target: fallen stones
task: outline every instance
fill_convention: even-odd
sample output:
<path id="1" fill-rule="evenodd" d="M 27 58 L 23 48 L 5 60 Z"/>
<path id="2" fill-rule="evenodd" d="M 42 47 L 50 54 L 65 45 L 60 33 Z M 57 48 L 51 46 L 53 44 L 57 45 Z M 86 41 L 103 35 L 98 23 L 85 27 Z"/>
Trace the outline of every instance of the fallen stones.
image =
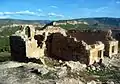
<path id="1" fill-rule="evenodd" d="M 69 62 L 65 62 L 65 64 L 69 67 L 70 67 L 72 72 L 81 71 L 85 70 L 87 66 L 84 64 L 82 64 L 79 62 L 67 61 Z"/>

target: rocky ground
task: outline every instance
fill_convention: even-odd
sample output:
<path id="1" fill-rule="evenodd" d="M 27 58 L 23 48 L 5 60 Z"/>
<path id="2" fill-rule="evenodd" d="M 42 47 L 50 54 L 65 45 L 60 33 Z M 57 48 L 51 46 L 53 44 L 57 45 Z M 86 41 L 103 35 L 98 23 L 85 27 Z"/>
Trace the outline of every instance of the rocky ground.
<path id="1" fill-rule="evenodd" d="M 104 64 L 100 65 L 99 64 L 95 64 L 91 66 L 87 66 L 78 62 L 68 61 L 70 62 L 65 62 L 59 61 L 59 63 L 57 65 L 53 64 L 53 66 L 45 66 L 43 64 L 39 64 L 31 62 L 26 63 L 22 63 L 8 60 L 0 62 L 0 84 L 120 84 L 120 56 L 119 54 L 111 58 L 105 58 L 103 61 Z M 52 63 L 50 64 L 52 65 Z"/>

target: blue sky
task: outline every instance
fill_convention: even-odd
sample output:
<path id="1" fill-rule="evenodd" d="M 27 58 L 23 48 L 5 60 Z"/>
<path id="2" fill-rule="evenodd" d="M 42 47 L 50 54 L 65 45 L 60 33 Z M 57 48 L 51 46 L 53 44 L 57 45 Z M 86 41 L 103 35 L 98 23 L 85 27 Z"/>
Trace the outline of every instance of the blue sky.
<path id="1" fill-rule="evenodd" d="M 32 19 L 39 20 L 50 20 L 67 19 L 79 18 L 94 17 L 120 17 L 120 0 L 0 0 L 0 18 L 5 18 L 22 19 Z"/>

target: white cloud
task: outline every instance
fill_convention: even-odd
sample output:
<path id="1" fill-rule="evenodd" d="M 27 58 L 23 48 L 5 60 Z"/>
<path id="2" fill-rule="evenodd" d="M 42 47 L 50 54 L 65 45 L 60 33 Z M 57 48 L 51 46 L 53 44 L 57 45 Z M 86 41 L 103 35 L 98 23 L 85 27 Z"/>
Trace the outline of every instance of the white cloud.
<path id="1" fill-rule="evenodd" d="M 20 11 L 16 12 L 0 12 L 0 15 L 10 15 L 23 14 L 29 14 L 34 15 L 35 13 L 36 12 L 31 12 L 28 10 L 24 11 Z"/>
<path id="2" fill-rule="evenodd" d="M 3 12 L 0 12 L 0 15 L 3 15 Z"/>
<path id="3" fill-rule="evenodd" d="M 13 12 L 5 12 L 2 14 L 7 15 L 11 15 L 16 13 Z"/>
<path id="4" fill-rule="evenodd" d="M 42 9 L 38 9 L 37 11 L 42 12 Z"/>
<path id="5" fill-rule="evenodd" d="M 10 12 L 0 12 L 0 18 L 5 18 L 14 17 L 14 14 L 16 17 L 16 15 L 20 16 L 18 15 L 25 16 L 23 15 L 32 16 L 43 17 L 50 18 L 54 17 L 59 18 L 64 18 L 64 15 L 60 14 L 59 14 L 52 12 L 46 14 L 36 11 L 35 12 L 27 10 L 25 10 L 23 11 Z"/>
<path id="6" fill-rule="evenodd" d="M 39 16 L 46 16 L 44 14 L 40 13 L 27 10 L 23 11 L 19 11 L 15 12 L 0 12 L 0 15 L 26 15 Z"/>
<path id="7" fill-rule="evenodd" d="M 0 15 L 0 19 L 4 19 L 9 18 L 11 17 L 7 15 Z"/>
<path id="8" fill-rule="evenodd" d="M 59 17 L 63 18 L 65 16 L 63 15 L 57 15 L 57 17 Z"/>
<path id="9" fill-rule="evenodd" d="M 38 14 L 36 14 L 36 16 L 45 17 L 47 15 L 40 13 Z"/>
<path id="10" fill-rule="evenodd" d="M 53 8 L 57 8 L 59 7 L 52 5 L 54 6 L 49 6 Z"/>
<path id="11" fill-rule="evenodd" d="M 47 14 L 49 15 L 47 16 L 52 17 L 59 17 L 63 18 L 65 16 L 61 14 L 51 13 L 53 12 Z"/>
<path id="12" fill-rule="evenodd" d="M 28 10 L 24 11 L 19 11 L 14 13 L 17 14 L 23 14 L 34 15 L 37 13 L 33 12 L 32 12 Z"/>
<path id="13" fill-rule="evenodd" d="M 48 13 L 48 16 L 56 16 L 56 14 L 51 12 L 52 13 Z"/>
<path id="14" fill-rule="evenodd" d="M 0 12 L 0 15 L 9 15 L 16 14 L 14 12 Z"/>
<path id="15" fill-rule="evenodd" d="M 96 11 L 94 12 L 103 12 L 109 7 L 102 7 L 95 9 Z"/>

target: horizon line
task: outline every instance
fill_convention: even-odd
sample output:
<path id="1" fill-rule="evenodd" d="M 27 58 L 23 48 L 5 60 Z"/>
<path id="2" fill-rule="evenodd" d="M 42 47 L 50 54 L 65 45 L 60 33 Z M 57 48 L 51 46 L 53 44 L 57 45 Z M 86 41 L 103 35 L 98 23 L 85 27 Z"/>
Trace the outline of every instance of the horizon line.
<path id="1" fill-rule="evenodd" d="M 11 19 L 16 20 L 31 20 L 29 21 L 35 20 L 39 21 L 40 20 L 45 20 L 52 21 L 65 20 L 73 20 L 78 19 L 91 18 L 114 18 L 119 19 L 120 17 L 80 17 L 82 18 L 77 17 L 79 18 L 74 18 L 62 19 L 56 19 L 58 20 L 54 19 L 26 19 L 14 18 L 0 18 L 0 20 L 4 19 L 2 20 L 8 19 L 10 19 L 13 20 Z"/>

